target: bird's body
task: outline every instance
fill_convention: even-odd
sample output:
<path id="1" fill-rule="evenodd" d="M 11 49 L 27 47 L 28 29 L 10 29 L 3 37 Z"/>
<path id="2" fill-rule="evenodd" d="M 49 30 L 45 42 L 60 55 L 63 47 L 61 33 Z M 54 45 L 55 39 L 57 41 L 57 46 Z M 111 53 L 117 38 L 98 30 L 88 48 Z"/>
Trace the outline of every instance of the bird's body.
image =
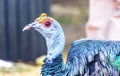
<path id="1" fill-rule="evenodd" d="M 69 50 L 66 63 L 63 62 L 62 56 L 61 54 L 63 50 L 65 42 L 64 34 L 62 29 L 59 23 L 55 20 L 48 17 L 44 14 L 42 14 L 38 19 L 37 17 L 37 21 L 36 21 L 31 24 L 30 24 L 23 29 L 24 30 L 31 28 L 33 28 L 39 32 L 45 37 L 47 45 L 47 56 L 45 60 L 44 59 L 44 63 L 42 66 L 42 76 L 119 76 L 119 68 L 117 67 L 120 67 L 119 62 L 120 64 L 120 59 L 119 55 L 120 51 L 120 41 L 112 41 L 102 40 L 94 39 L 96 40 L 86 39 L 82 39 L 74 41 L 71 45 Z"/>
<path id="2" fill-rule="evenodd" d="M 84 39 L 80 39 L 82 40 L 78 40 L 72 43 L 70 48 L 69 51 L 66 64 L 63 63 L 62 57 L 61 55 L 56 58 L 57 59 L 53 60 L 53 63 L 49 65 L 50 64 L 44 64 L 42 70 L 42 76 L 47 76 L 48 72 L 49 71 L 51 76 L 72 76 L 76 75 L 81 76 L 86 76 L 84 75 L 89 76 L 119 76 L 119 71 L 115 68 L 112 66 L 112 64 L 115 60 L 118 55 L 119 55 L 120 51 L 119 48 L 120 50 L 120 42 L 118 41 L 114 41 L 98 40 L 94 40 Z M 48 69 L 49 66 L 49 70 Z"/>

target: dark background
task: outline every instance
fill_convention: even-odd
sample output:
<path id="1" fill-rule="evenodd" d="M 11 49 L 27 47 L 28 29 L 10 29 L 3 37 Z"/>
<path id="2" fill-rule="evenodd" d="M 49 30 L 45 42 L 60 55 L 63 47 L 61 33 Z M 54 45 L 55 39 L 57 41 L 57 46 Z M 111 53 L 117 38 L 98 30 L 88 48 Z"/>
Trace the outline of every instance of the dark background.
<path id="1" fill-rule="evenodd" d="M 19 60 L 28 61 L 33 60 L 37 57 L 41 55 L 45 54 L 46 50 L 46 47 L 45 42 L 43 37 L 33 30 L 32 31 L 22 32 L 23 27 L 29 23 L 33 22 L 36 17 L 37 17 L 43 12 L 48 13 L 46 14 L 50 15 L 50 0 L 0 0 L 0 58 L 2 59 L 15 61 Z"/>
<path id="2" fill-rule="evenodd" d="M 66 45 L 65 50 L 67 50 L 71 43 L 72 42 L 77 39 L 84 37 L 85 37 L 85 34 L 84 27 L 87 20 L 88 10 L 88 0 L 0 0 L 0 59 L 2 59 L 14 61 L 33 61 L 38 57 L 42 55 L 46 54 L 46 44 L 44 38 L 37 32 L 33 30 L 22 32 L 23 27 L 28 24 L 34 21 L 35 18 L 39 16 L 43 12 L 48 14 L 50 16 L 54 17 L 62 26 L 65 33 L 66 39 Z"/>

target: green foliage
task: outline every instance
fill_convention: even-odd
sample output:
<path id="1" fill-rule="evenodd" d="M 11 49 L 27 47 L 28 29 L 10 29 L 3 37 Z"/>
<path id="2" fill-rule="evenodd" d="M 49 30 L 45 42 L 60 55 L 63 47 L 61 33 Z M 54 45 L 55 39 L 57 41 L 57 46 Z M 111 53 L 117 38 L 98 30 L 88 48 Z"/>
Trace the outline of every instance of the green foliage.
<path id="1" fill-rule="evenodd" d="M 67 25 L 72 24 L 73 24 L 73 22 L 71 18 L 59 17 L 61 16 L 54 18 L 59 22 L 63 24 L 69 24 Z"/>
<path id="2" fill-rule="evenodd" d="M 59 23 L 65 25 L 63 24 L 68 25 L 72 25 L 76 26 L 85 25 L 86 21 L 87 23 L 88 11 L 88 7 L 86 6 L 82 7 L 70 6 L 64 6 L 57 4 L 56 5 L 52 5 L 52 12 L 53 16 Z"/>

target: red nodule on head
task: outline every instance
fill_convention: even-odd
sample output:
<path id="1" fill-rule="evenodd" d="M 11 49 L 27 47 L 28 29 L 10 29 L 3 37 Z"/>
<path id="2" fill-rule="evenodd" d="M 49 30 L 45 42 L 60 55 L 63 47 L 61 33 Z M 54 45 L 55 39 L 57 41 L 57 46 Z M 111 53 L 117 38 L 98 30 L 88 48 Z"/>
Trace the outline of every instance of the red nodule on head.
<path id="1" fill-rule="evenodd" d="M 46 19 L 43 23 L 45 27 L 49 28 L 51 25 L 53 21 L 54 20 L 49 19 L 51 18 L 46 18 Z"/>

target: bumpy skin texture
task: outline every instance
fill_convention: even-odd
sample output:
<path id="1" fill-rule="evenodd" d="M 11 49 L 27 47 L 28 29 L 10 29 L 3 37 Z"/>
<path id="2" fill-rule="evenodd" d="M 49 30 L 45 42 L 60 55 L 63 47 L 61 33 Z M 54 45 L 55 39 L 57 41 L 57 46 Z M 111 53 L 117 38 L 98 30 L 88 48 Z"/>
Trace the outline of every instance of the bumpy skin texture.
<path id="1" fill-rule="evenodd" d="M 63 64 L 62 58 L 60 55 L 59 57 L 52 61 L 54 62 L 48 66 L 49 65 L 45 64 L 43 66 L 42 71 L 42 75 L 45 76 L 119 76 L 119 70 L 118 72 L 117 67 L 112 67 L 116 65 L 113 65 L 117 58 L 117 61 L 120 61 L 120 59 L 116 57 L 120 56 L 119 55 L 120 51 L 120 42 L 118 41 L 114 41 L 98 40 L 93 40 L 81 39 L 83 40 L 78 40 L 72 43 L 70 48 L 69 51 L 67 60 L 66 64 Z M 48 70 L 51 69 L 51 71 Z M 57 59 L 57 61 L 55 60 Z M 56 67 L 58 68 L 55 68 Z"/>

